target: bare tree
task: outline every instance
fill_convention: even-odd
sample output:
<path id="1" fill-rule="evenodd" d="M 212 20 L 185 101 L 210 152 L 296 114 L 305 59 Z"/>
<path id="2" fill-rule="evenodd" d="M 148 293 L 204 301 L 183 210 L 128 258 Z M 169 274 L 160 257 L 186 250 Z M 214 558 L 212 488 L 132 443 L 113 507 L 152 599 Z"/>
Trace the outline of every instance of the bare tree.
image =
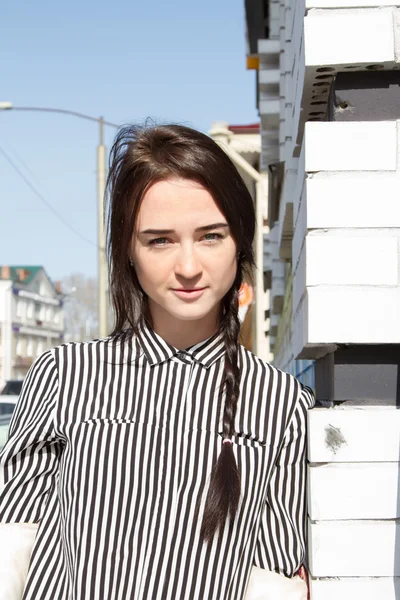
<path id="1" fill-rule="evenodd" d="M 62 288 L 65 295 L 64 303 L 65 325 L 65 341 L 82 341 L 97 338 L 98 332 L 97 299 L 97 282 L 95 278 L 87 277 L 81 273 L 72 273 L 62 279 Z"/>

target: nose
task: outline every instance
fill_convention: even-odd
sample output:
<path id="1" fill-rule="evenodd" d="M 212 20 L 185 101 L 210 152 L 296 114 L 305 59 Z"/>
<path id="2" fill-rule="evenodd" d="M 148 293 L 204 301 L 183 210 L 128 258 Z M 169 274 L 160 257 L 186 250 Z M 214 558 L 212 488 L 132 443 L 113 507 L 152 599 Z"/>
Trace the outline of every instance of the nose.
<path id="1" fill-rule="evenodd" d="M 176 275 L 186 279 L 192 279 L 200 275 L 202 271 L 202 266 L 195 248 L 191 243 L 187 245 L 182 245 L 179 251 L 176 262 L 175 267 L 175 271 Z"/>

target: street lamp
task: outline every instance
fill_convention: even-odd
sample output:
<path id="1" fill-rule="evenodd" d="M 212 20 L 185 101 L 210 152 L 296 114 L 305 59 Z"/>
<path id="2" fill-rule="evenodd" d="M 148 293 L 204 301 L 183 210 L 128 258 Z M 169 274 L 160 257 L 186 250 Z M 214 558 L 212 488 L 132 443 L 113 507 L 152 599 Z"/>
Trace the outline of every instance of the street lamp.
<path id="1" fill-rule="evenodd" d="M 99 335 L 100 339 L 108 335 L 108 329 L 107 325 L 108 317 L 108 302 L 107 298 L 108 280 L 106 253 L 105 218 L 105 208 L 104 203 L 105 197 L 106 175 L 106 151 L 103 138 L 104 125 L 118 129 L 119 125 L 104 120 L 103 117 L 95 117 L 78 112 L 69 110 L 47 107 L 19 107 L 15 106 L 10 102 L 0 102 L 0 110 L 11 110 L 60 113 L 96 122 L 99 124 L 99 143 L 97 147 L 97 182 L 98 204 L 98 309 Z"/>

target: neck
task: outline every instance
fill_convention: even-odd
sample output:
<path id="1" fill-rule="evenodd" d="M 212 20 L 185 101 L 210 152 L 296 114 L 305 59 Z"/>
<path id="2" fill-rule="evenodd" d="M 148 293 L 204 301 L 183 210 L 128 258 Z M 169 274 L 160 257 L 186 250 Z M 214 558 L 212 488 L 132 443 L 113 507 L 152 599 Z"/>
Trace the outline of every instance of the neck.
<path id="1" fill-rule="evenodd" d="M 180 350 L 184 350 L 214 335 L 219 329 L 219 307 L 201 319 L 191 320 L 180 320 L 165 312 L 157 305 L 152 306 L 150 302 L 149 308 L 154 331 L 169 344 Z"/>

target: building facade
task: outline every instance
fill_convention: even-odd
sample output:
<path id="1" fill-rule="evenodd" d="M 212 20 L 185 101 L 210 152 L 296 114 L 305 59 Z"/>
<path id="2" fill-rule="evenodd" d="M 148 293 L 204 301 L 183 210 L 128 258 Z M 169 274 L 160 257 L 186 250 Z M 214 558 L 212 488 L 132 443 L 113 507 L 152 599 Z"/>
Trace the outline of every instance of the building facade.
<path id="1" fill-rule="evenodd" d="M 309 562 L 313 600 L 349 599 L 354 598 L 390 600 L 400 597 L 400 510 L 399 459 L 400 433 L 400 215 L 399 189 L 400 173 L 400 2 L 371 0 L 246 0 L 249 68 L 255 68 L 262 143 L 260 167 L 269 177 L 268 222 L 270 229 L 267 258 L 271 300 L 271 345 L 276 365 L 298 376 L 315 388 L 319 406 L 309 414 Z"/>
<path id="2" fill-rule="evenodd" d="M 63 297 L 60 287 L 51 282 L 42 266 L 1 266 L 0 276 L 0 388 L 10 379 L 23 379 L 33 361 L 47 349 L 63 342 L 64 330 Z"/>

